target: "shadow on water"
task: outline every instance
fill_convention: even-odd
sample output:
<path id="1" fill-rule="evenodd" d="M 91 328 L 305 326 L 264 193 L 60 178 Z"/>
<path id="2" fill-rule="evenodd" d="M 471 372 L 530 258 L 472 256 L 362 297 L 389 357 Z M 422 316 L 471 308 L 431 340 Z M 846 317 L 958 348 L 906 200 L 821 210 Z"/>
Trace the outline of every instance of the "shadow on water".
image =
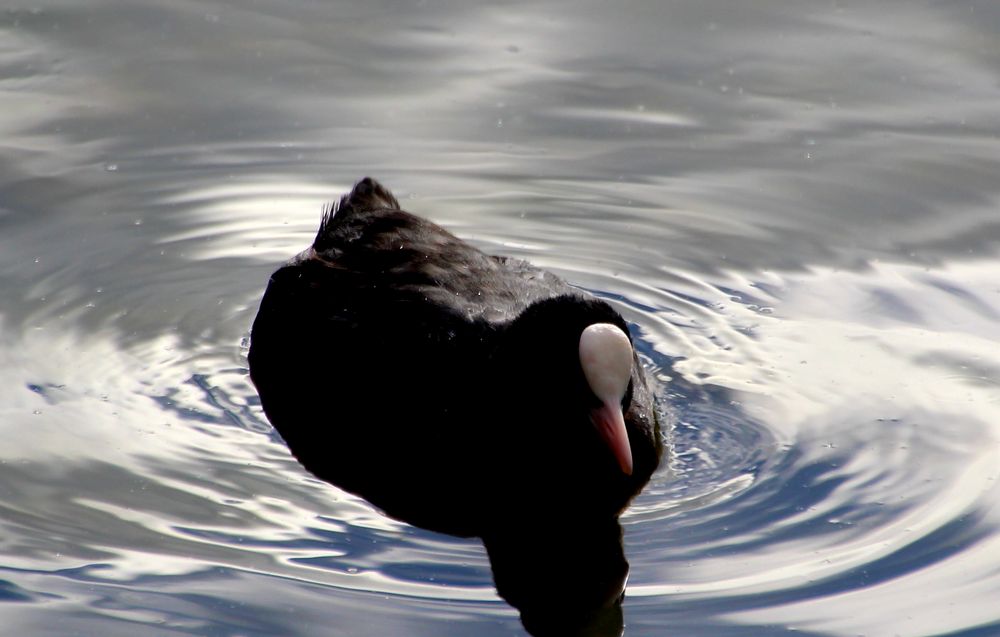
<path id="1" fill-rule="evenodd" d="M 621 635 L 624 629 L 621 605 L 629 567 L 623 551 L 621 527 L 616 521 L 603 524 L 579 524 L 548 528 L 526 524 L 520 531 L 506 530 L 483 537 L 490 560 L 498 593 L 520 611 L 522 621 L 528 632 L 539 637 L 570 634 L 607 637 Z"/>

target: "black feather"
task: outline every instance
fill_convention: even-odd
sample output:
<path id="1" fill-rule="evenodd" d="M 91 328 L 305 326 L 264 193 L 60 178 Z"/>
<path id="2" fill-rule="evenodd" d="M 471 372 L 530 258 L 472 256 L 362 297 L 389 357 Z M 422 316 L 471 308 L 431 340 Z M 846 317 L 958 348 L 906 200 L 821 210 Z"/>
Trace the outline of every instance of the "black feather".
<path id="1" fill-rule="evenodd" d="M 329 249 L 335 224 L 358 213 L 382 210 L 400 210 L 399 202 L 392 193 L 378 182 L 369 177 L 365 177 L 354 185 L 353 190 L 336 201 L 324 207 L 321 224 L 313 244 L 314 249 L 321 253 Z"/>

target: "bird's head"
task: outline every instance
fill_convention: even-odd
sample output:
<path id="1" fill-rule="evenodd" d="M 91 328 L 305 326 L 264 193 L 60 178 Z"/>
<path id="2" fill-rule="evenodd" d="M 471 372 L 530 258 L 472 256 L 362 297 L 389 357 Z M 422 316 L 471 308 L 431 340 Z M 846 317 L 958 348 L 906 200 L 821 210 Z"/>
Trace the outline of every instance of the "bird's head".
<path id="1" fill-rule="evenodd" d="M 497 382 L 504 388 L 501 426 L 517 429 L 521 448 L 512 450 L 512 455 L 526 460 L 537 459 L 535 468 L 610 476 L 611 481 L 622 482 L 634 472 L 633 447 L 642 443 L 628 421 L 636 375 L 641 373 L 626 323 L 612 307 L 603 301 L 571 295 L 566 295 L 538 302 L 529 307 L 504 330 L 495 355 Z"/>

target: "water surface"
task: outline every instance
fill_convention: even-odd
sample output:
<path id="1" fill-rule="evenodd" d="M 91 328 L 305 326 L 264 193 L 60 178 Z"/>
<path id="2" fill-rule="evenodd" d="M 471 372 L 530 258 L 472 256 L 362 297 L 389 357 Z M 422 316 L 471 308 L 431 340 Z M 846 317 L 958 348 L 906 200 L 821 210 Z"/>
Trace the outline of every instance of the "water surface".
<path id="1" fill-rule="evenodd" d="M 268 274 L 311 241 L 322 205 L 368 173 L 387 183 L 404 203 L 487 250 L 529 259 L 612 301 L 635 327 L 643 355 L 675 417 L 675 456 L 623 517 L 631 575 L 624 608 L 627 635 L 1000 635 L 1000 297 L 999 6 L 987 1 L 892 3 L 674 1 L 609 3 L 309 2 L 43 1 L 0 9 L 0 618 L 11 635 L 523 635 L 517 613 L 496 596 L 482 545 L 406 526 L 302 471 L 267 423 L 246 373 L 245 340 Z"/>

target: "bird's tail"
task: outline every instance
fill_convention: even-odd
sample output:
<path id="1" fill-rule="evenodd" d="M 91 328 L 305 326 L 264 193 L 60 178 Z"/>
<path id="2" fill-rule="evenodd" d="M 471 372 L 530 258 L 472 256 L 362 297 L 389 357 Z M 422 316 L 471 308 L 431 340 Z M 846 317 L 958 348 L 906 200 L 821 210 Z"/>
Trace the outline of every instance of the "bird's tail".
<path id="1" fill-rule="evenodd" d="M 400 206 L 397 200 L 391 192 L 377 181 L 368 176 L 357 182 L 350 192 L 328 206 L 324 209 L 322 221 L 314 243 L 314 249 L 322 250 L 326 237 L 330 235 L 335 219 L 342 220 L 357 213 L 375 210 L 399 210 Z"/>

